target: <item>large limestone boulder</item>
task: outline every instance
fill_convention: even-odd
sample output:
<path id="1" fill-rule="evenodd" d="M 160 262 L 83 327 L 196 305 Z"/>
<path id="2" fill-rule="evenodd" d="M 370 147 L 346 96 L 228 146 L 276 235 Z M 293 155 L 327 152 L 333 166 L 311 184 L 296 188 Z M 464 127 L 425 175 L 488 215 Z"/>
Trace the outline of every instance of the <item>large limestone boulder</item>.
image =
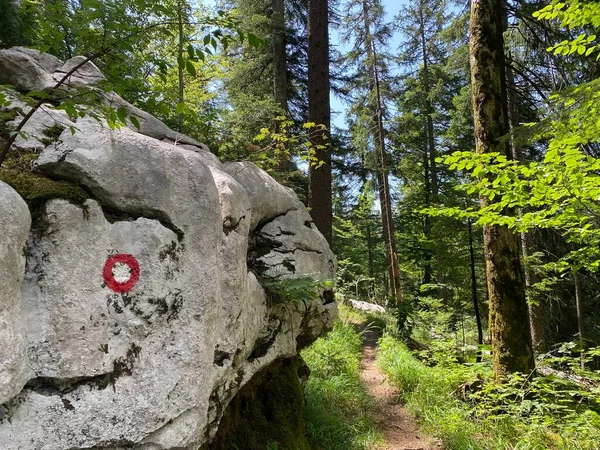
<path id="1" fill-rule="evenodd" d="M 12 86 L 22 92 L 52 92 L 52 97 L 63 97 L 76 90 L 96 86 L 106 79 L 95 64 L 82 56 L 75 56 L 64 63 L 54 56 L 24 47 L 15 47 L 0 50 L 0 84 Z M 191 138 L 180 133 L 173 131 L 158 119 L 132 105 L 113 92 L 103 93 L 102 103 L 115 109 L 124 108 L 130 116 L 135 116 L 139 124 L 139 130 L 129 123 L 130 128 L 135 129 L 140 133 L 161 140 L 166 140 L 170 143 L 193 146 L 205 151 L 208 150 L 206 146 Z M 29 122 L 36 123 L 47 118 L 43 116 L 49 111 L 41 109 L 35 113 L 37 117 L 32 118 Z M 64 127 L 75 126 L 67 119 L 56 122 Z"/>
<path id="2" fill-rule="evenodd" d="M 11 351 L 0 353 L 0 449 L 5 450 L 81 450 L 91 448 L 109 450 L 196 450 L 215 437 L 223 412 L 238 391 L 275 362 L 288 359 L 331 327 L 336 311 L 331 292 L 323 289 L 312 301 L 285 301 L 264 289 L 264 279 L 306 276 L 325 281 L 334 277 L 334 257 L 298 197 L 252 164 L 220 163 L 202 144 L 162 128 L 150 132 L 131 128 L 113 130 L 89 117 L 73 122 L 47 104 L 25 125 L 28 135 L 15 143 L 19 149 L 40 153 L 34 169 L 48 178 L 67 181 L 81 187 L 90 197 L 81 204 L 58 198 L 36 206 L 32 220 L 24 200 L 11 188 L 0 182 L 0 344 Z M 12 49 L 53 76 L 65 66 L 40 54 Z M 69 86 L 85 86 L 102 76 L 90 68 Z M 6 125 L 14 129 L 22 119 L 22 114 Z M 16 88 L 29 91 L 32 82 L 24 82 Z M 3 66 L 8 64 L 0 51 L 0 81 Z M 12 80 L 27 79 L 15 70 Z M 48 140 L 48 128 L 55 134 Z"/>
<path id="3" fill-rule="evenodd" d="M 0 50 L 0 82 L 3 84 L 9 84 L 22 91 L 49 91 L 55 84 L 52 74 L 62 65 L 59 59 L 49 54 L 41 53 L 37 50 L 20 47 L 12 47 L 14 48 Z"/>
<path id="4" fill-rule="evenodd" d="M 21 320 L 21 302 L 20 287 L 24 277 L 26 244 L 31 222 L 31 218 L 26 204 L 14 190 L 0 180 L 0 248 L 0 346 L 3 350 L 0 354 L 0 405 L 14 397 L 20 391 L 30 375 L 28 360 L 26 354 L 26 337 L 25 328 Z"/>

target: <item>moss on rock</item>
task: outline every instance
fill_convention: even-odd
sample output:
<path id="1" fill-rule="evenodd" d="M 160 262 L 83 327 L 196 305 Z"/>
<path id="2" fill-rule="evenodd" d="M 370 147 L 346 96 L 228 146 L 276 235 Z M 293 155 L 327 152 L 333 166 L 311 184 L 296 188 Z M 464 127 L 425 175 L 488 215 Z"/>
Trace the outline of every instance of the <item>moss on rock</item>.
<path id="1" fill-rule="evenodd" d="M 65 129 L 65 127 L 59 123 L 55 123 L 55 124 L 43 130 L 42 134 L 43 133 L 45 137 L 40 140 L 41 143 L 47 146 L 57 141 L 62 133 Z"/>
<path id="2" fill-rule="evenodd" d="M 226 408 L 216 436 L 211 443 L 202 450 L 265 450 L 277 442 L 277 450 L 311 450 L 305 436 L 305 429 L 303 413 L 304 395 L 299 378 L 299 370 L 305 365 L 299 357 L 276 361 L 255 375 L 249 383 L 242 388 Z"/>
<path id="3" fill-rule="evenodd" d="M 79 205 L 83 204 L 89 197 L 86 192 L 76 185 L 65 181 L 56 181 L 41 175 L 22 170 L 9 168 L 0 168 L 0 180 L 8 184 L 19 193 L 27 203 L 31 211 L 33 212 L 42 206 L 49 200 L 57 198 L 64 199 Z"/>

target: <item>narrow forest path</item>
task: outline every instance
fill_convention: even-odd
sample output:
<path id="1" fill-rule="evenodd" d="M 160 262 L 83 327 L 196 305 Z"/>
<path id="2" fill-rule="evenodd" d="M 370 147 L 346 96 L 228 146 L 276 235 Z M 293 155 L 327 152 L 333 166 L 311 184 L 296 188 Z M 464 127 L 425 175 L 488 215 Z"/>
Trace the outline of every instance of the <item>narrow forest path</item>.
<path id="1" fill-rule="evenodd" d="M 378 334 L 375 330 L 365 329 L 363 333 L 363 354 L 361 360 L 361 377 L 365 385 L 367 393 L 373 398 L 375 410 L 375 420 L 378 427 L 383 433 L 385 440 L 385 450 L 436 450 L 440 448 L 437 444 L 431 444 L 432 440 L 420 432 L 414 420 L 410 415 L 398 402 L 398 391 L 388 383 L 384 374 L 376 365 L 376 359 Z"/>

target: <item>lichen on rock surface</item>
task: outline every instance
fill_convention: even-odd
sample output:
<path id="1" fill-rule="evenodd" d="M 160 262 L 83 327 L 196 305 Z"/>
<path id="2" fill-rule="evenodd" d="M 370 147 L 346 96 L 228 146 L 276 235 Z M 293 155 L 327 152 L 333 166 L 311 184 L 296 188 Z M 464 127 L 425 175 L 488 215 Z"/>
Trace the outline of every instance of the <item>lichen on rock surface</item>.
<path id="1" fill-rule="evenodd" d="M 267 274 L 290 277 L 311 276 L 321 281 L 334 278 L 335 259 L 322 235 L 312 226 L 309 214 L 294 194 L 251 163 L 221 163 L 202 144 L 171 131 L 157 119 L 140 112 L 141 131 L 128 127 L 116 131 L 90 117 L 78 118 L 74 134 L 67 119 L 50 104 L 30 118 L 28 137 L 15 142 L 20 153 L 33 155 L 31 173 L 12 166 L 0 174 L 14 189 L 0 181 L 0 273 L 0 344 L 11 352 L 0 353 L 0 441 L 2 450 L 73 450 L 94 448 L 117 450 L 195 450 L 212 442 L 228 404 L 244 386 L 252 386 L 257 373 L 295 357 L 299 350 L 330 328 L 337 310 L 328 293 L 320 291 L 311 301 L 271 303 L 260 281 Z M 21 90 L 47 90 L 51 82 L 76 62 L 63 62 L 35 51 L 11 49 L 0 51 L 0 83 L 9 83 Z M 97 82 L 101 75 L 90 62 L 66 86 L 65 91 Z M 7 125 L 15 128 L 24 115 L 15 115 Z M 263 269 L 255 274 L 248 261 Z"/>

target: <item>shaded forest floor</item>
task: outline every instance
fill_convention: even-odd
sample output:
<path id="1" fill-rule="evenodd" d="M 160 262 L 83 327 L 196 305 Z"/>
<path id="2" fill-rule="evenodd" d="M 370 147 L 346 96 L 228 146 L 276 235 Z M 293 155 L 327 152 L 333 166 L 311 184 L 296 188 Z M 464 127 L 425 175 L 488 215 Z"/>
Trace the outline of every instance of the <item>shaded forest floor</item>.
<path id="1" fill-rule="evenodd" d="M 387 450 L 434 450 L 440 448 L 433 440 L 422 434 L 419 430 L 413 418 L 399 403 L 399 391 L 388 383 L 385 376 L 376 363 L 378 332 L 372 329 L 364 329 L 362 334 L 363 344 L 363 352 L 360 365 L 360 374 L 368 395 L 373 399 L 373 418 L 376 425 L 382 433 L 385 441 L 383 448 Z"/>

